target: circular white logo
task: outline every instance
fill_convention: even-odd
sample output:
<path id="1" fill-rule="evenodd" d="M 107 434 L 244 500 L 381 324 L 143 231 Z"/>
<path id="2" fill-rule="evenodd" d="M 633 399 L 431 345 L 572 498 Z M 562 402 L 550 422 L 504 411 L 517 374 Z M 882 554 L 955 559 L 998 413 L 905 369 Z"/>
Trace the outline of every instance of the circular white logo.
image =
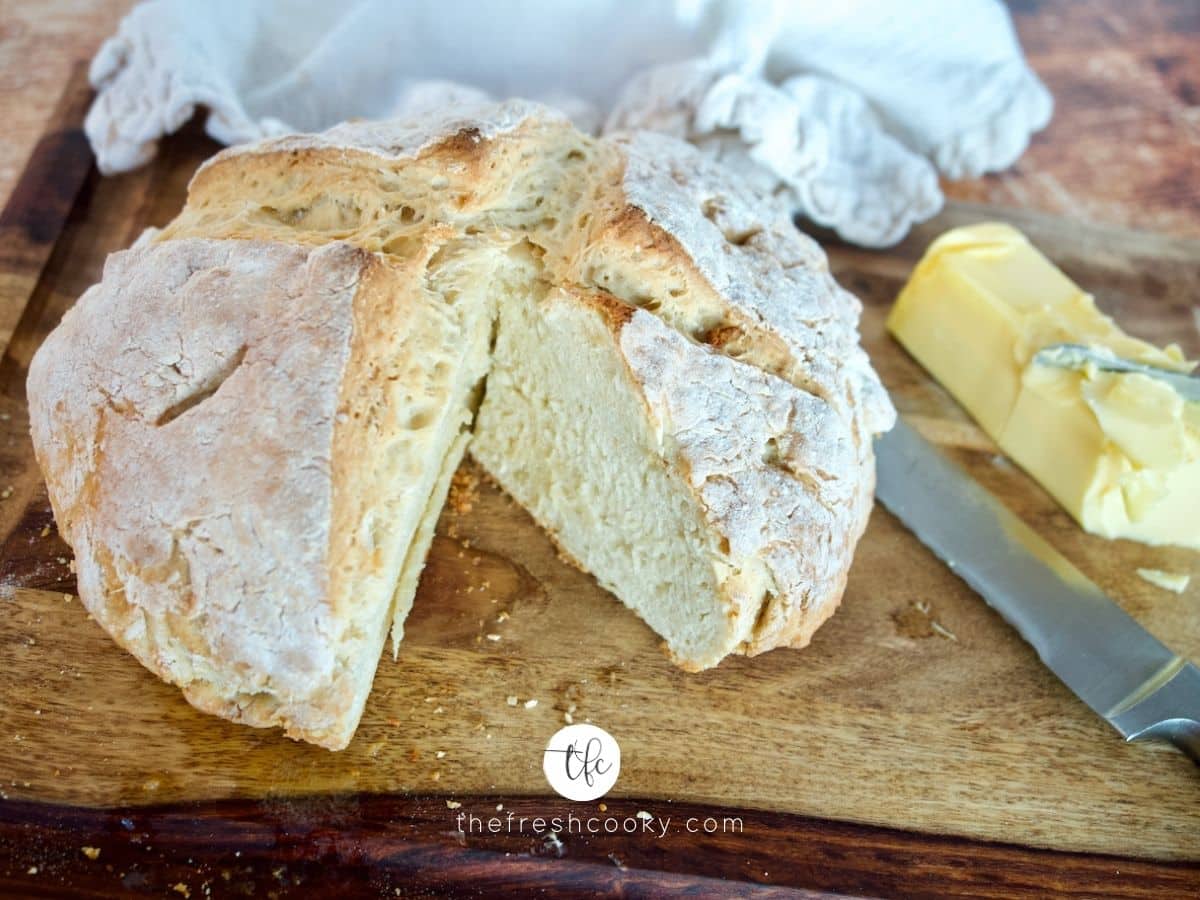
<path id="1" fill-rule="evenodd" d="M 615 785 L 620 769 L 620 749 L 615 739 L 603 729 L 591 724 L 575 724 L 564 727 L 553 735 L 544 752 L 543 769 L 550 786 L 561 796 L 574 801 L 589 801 L 602 797 Z"/>

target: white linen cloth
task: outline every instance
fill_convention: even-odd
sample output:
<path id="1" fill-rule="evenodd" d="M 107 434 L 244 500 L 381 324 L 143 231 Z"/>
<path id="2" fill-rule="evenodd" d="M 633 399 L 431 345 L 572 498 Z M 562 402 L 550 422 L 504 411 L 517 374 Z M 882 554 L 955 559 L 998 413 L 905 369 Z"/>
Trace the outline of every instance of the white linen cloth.
<path id="1" fill-rule="evenodd" d="M 795 211 L 863 246 L 887 246 L 942 206 L 937 176 L 970 177 L 1010 166 L 1051 115 L 1052 99 L 1023 59 L 1007 10 L 996 0 L 441 0 L 315 2 L 305 0 L 148 0 L 132 10 L 93 60 L 90 77 L 98 93 L 84 125 L 103 173 L 133 169 L 153 157 L 158 139 L 184 125 L 198 105 L 208 108 L 207 133 L 231 145 L 292 131 L 316 131 L 352 117 L 385 118 L 467 98 L 522 96 L 559 107 L 590 131 L 649 128 L 682 136 L 783 198 Z"/>

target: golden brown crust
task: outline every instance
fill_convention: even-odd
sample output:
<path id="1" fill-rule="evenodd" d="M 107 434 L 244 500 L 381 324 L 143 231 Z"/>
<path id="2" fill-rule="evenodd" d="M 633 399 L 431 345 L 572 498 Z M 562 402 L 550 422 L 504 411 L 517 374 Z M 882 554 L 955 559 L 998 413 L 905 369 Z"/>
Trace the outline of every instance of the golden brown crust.
<path id="1" fill-rule="evenodd" d="M 602 290 L 567 287 L 560 290 L 584 305 L 595 310 L 600 314 L 614 336 L 618 336 L 620 332 L 633 318 L 636 309 L 622 302 L 607 292 Z"/>
<path id="2" fill-rule="evenodd" d="M 110 258 L 104 280 L 85 295 L 35 356 L 28 382 L 34 445 L 62 534 L 75 550 L 81 599 L 104 628 L 157 675 L 180 686 L 191 703 L 206 711 L 255 726 L 284 726 L 290 735 L 335 749 L 345 746 L 357 723 L 387 626 L 393 578 L 383 571 L 382 549 L 365 547 L 355 538 L 363 511 L 355 473 L 370 469 L 356 392 L 371 375 L 378 331 L 405 327 L 400 271 L 393 263 L 348 244 L 331 244 L 315 250 L 276 244 L 186 239 L 145 246 Z M 362 596 L 374 578 L 383 605 L 364 613 Z"/>
<path id="3" fill-rule="evenodd" d="M 259 725 L 291 721 L 297 734 L 327 744 L 336 728 L 320 694 L 339 702 L 347 696 L 329 643 L 328 575 L 325 564 L 331 497 L 319 460 L 330 457 L 338 380 L 349 355 L 350 311 L 367 255 L 357 248 L 332 246 L 309 254 L 299 248 L 190 241 L 133 250 L 109 260 L 104 281 L 87 293 L 47 340 L 30 366 L 29 397 L 35 446 L 64 536 L 75 549 L 81 597 L 94 616 L 155 673 L 179 684 L 200 705 Z M 255 444 L 244 440 L 255 433 L 229 425 L 250 415 L 272 422 Z M 296 542 L 296 550 L 257 530 L 259 517 Z M 280 713 L 256 697 L 279 698 Z M 293 705 L 278 694 L 304 698 Z"/>

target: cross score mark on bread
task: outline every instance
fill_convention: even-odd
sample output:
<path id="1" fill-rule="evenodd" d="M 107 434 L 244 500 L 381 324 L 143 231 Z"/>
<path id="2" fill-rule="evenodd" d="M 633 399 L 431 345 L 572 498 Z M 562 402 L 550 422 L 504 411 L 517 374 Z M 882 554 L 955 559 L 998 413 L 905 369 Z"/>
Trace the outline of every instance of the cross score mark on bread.
<path id="1" fill-rule="evenodd" d="M 203 710 L 338 749 L 354 735 L 389 626 L 398 642 L 452 472 L 467 449 L 541 523 L 563 550 L 659 632 L 675 662 L 690 671 L 711 667 L 727 655 L 804 645 L 840 601 L 853 550 L 870 511 L 873 483 L 872 436 L 890 426 L 894 413 L 857 340 L 858 302 L 833 281 L 820 248 L 797 232 L 785 213 L 677 141 L 650 133 L 592 140 L 541 107 L 515 102 L 415 122 L 359 123 L 222 152 L 196 173 L 184 211 L 168 227 L 109 259 L 102 282 L 86 293 L 35 357 L 28 381 L 34 443 L 61 530 L 76 552 L 81 599 L 116 640 Z"/>

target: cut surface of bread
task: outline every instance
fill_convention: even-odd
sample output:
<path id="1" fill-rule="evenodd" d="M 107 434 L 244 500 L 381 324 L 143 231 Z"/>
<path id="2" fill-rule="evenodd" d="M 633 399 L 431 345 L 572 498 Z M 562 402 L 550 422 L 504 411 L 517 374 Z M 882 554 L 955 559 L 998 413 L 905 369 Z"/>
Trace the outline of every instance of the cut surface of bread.
<path id="1" fill-rule="evenodd" d="M 723 591 L 721 537 L 710 527 L 682 469 L 668 464 L 663 445 L 664 432 L 621 350 L 620 335 L 632 317 L 654 319 L 601 295 L 575 295 L 556 287 L 540 297 L 533 291 L 507 298 L 501 307 L 493 371 L 479 416 L 471 453 L 556 540 L 569 557 L 632 608 L 666 639 L 673 656 L 689 669 L 709 667 L 734 650 L 754 625 L 755 600 L 761 599 L 766 583 L 761 577 L 744 591 Z"/>
<path id="2" fill-rule="evenodd" d="M 178 219 L 115 262 L 39 354 L 29 380 L 34 437 L 64 534 L 93 571 L 83 598 L 124 645 L 204 708 L 253 724 L 284 724 L 294 736 L 341 747 L 356 724 L 389 616 L 398 642 L 451 473 L 469 451 L 572 558 L 659 632 L 675 662 L 690 671 L 711 667 L 727 655 L 803 645 L 839 603 L 855 544 L 866 524 L 873 490 L 872 436 L 891 425 L 893 411 L 857 340 L 858 302 L 833 281 L 819 247 L 798 233 L 785 212 L 679 142 L 646 133 L 595 141 L 539 106 L 512 102 L 410 122 L 358 123 L 225 151 L 200 168 Z M 126 382 L 163 383 L 164 355 L 140 351 L 140 330 L 165 328 L 186 346 L 197 341 L 188 310 L 214 302 L 218 291 L 157 277 L 173 265 L 237 286 L 223 302 L 235 333 L 276 300 L 276 280 L 353 253 L 361 272 L 345 262 L 339 289 L 306 288 L 341 305 L 341 353 L 294 375 L 304 387 L 338 397 L 329 437 L 296 435 L 288 465 L 322 454 L 329 505 L 311 515 L 328 555 L 307 565 L 323 573 L 301 604 L 326 618 L 311 639 L 319 666 L 298 681 L 212 643 L 195 651 L 208 668 L 196 675 L 160 649 L 196 618 L 212 636 L 234 628 L 236 615 L 271 617 L 290 575 L 253 597 L 233 582 L 202 596 L 217 570 L 264 553 L 256 535 L 230 531 L 212 544 L 225 558 L 195 558 L 185 574 L 154 570 L 158 594 L 141 592 L 146 562 L 120 537 L 161 542 L 163 522 L 112 483 L 118 473 L 90 475 L 109 423 L 126 421 L 110 409 Z M 174 492 L 199 491 L 205 451 L 185 442 L 161 460 L 141 445 L 119 457 L 126 479 L 162 467 Z M 243 452 L 275 437 L 254 411 L 288 403 L 283 382 L 228 396 L 229 434 Z M 97 355 L 85 333 L 104 306 L 131 319 L 104 351 L 125 361 L 113 372 L 51 361 Z M 249 494 L 228 502 L 288 545 L 292 523 L 258 502 L 271 475 L 242 470 Z M 310 334 L 299 325 L 270 338 L 299 352 Z M 289 659 L 294 640 L 278 636 L 267 657 Z M 216 254 L 222 263 L 178 261 L 196 253 Z M 258 338 L 234 341 L 251 360 Z M 142 493 L 151 509 L 164 483 Z M 156 639 L 131 638 L 130 621 Z M 217 410 L 210 398 L 191 415 Z M 66 429 L 49 424 L 66 413 Z"/>

